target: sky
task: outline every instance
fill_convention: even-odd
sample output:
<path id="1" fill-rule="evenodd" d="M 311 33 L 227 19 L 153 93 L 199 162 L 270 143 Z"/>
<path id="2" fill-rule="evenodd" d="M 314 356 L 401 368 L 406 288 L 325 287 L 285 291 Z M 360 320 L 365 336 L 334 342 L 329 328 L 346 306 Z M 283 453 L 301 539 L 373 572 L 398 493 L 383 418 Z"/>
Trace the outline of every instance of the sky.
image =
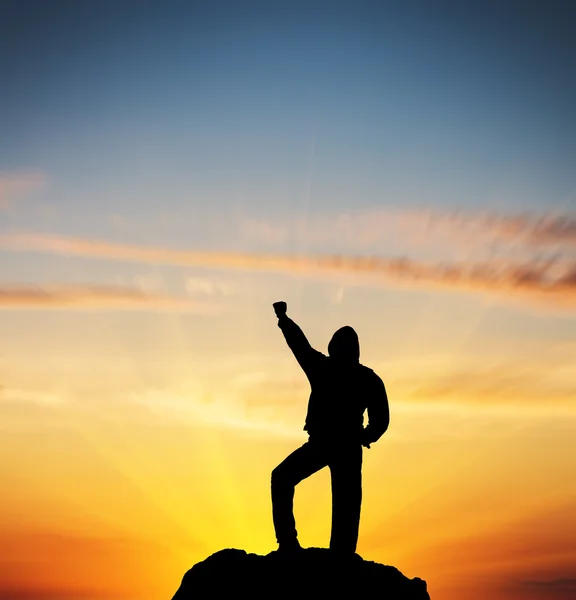
<path id="1" fill-rule="evenodd" d="M 346 323 L 359 332 L 362 362 L 382 376 L 390 400 L 391 428 L 364 456 L 364 495 L 358 552 L 366 559 L 394 565 L 408 576 L 426 579 L 433 600 L 533 600 L 573 598 L 576 593 L 576 372 L 576 43 L 573 33 L 576 8 L 571 1 L 375 1 L 241 2 L 2 0 L 0 8 L 0 599 L 9 600 L 152 600 L 171 597 L 187 568 L 228 546 L 265 554 L 275 549 L 269 492 L 270 471 L 307 438 L 302 429 L 309 389 L 276 324 L 272 303 L 282 299 L 315 348 L 325 352 L 332 333 Z M 329 474 L 322 471 L 297 487 L 295 512 L 302 545 L 326 547 L 330 528 Z"/>

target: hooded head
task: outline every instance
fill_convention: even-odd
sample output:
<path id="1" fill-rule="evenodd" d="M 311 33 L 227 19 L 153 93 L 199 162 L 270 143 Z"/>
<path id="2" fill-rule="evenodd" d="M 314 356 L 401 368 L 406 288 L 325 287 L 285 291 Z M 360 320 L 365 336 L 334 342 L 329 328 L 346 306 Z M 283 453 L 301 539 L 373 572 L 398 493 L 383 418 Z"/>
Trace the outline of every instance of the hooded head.
<path id="1" fill-rule="evenodd" d="M 342 362 L 355 363 L 359 362 L 360 351 L 358 335 L 352 327 L 348 326 L 344 326 L 336 331 L 328 345 L 328 352 L 330 357 Z"/>

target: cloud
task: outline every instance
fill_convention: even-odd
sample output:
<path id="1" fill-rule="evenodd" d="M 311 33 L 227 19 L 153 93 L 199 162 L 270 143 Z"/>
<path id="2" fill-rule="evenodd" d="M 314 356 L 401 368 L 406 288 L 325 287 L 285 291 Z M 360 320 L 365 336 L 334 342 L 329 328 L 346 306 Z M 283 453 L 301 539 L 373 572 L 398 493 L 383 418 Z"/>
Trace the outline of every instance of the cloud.
<path id="1" fill-rule="evenodd" d="M 224 386 L 224 389 L 216 390 L 205 389 L 200 393 L 195 394 L 185 389 L 161 390 L 150 389 L 133 395 L 132 399 L 134 403 L 145 408 L 154 414 L 156 422 L 171 423 L 175 422 L 246 431 L 262 434 L 293 438 L 302 436 L 302 406 L 283 404 L 283 400 L 290 396 L 289 392 L 279 393 L 275 389 L 276 404 L 270 403 L 268 399 L 262 401 L 257 395 L 252 395 L 249 389 L 235 392 Z"/>
<path id="2" fill-rule="evenodd" d="M 213 278 L 187 277 L 185 283 L 185 287 L 188 294 L 193 295 L 201 294 L 210 295 L 219 295 L 228 296 L 233 294 L 235 287 L 234 285 L 222 280 L 217 280 Z"/>
<path id="3" fill-rule="evenodd" d="M 0 173 L 0 209 L 9 207 L 15 198 L 21 195 L 38 188 L 45 184 L 46 180 L 45 176 L 39 173 L 3 174 Z"/>
<path id="4" fill-rule="evenodd" d="M 498 231 L 505 235 L 523 235 L 533 243 L 543 244 L 552 243 L 565 243 L 576 246 L 576 215 L 561 214 L 559 215 L 546 215 L 540 216 L 528 215 L 524 215 L 511 220 L 501 220 L 498 224 Z"/>
<path id="5" fill-rule="evenodd" d="M 549 258 L 520 263 L 504 258 L 494 259 L 479 263 L 470 262 L 450 263 L 425 263 L 405 257 L 356 256 L 338 254 L 302 255 L 196 251 L 118 244 L 112 242 L 34 234 L 0 235 L 0 248 L 16 251 L 35 251 L 120 261 L 214 268 L 253 270 L 312 276 L 340 275 L 360 277 L 362 283 L 376 285 L 382 284 L 452 291 L 474 292 L 500 296 L 551 308 L 576 309 L 576 261 Z"/>
<path id="6" fill-rule="evenodd" d="M 430 230 L 437 228 L 452 229 L 462 235 L 473 235 L 479 238 L 491 238 L 512 241 L 513 240 L 530 245 L 537 245 L 558 244 L 576 246 L 576 214 L 570 213 L 548 213 L 542 214 L 527 212 L 514 215 L 491 213 L 475 213 L 462 211 L 442 212 L 431 211 L 421 213 L 415 211 L 411 214 L 414 220 L 420 218 L 425 219 Z"/>
<path id="7" fill-rule="evenodd" d="M 572 362 L 557 360 L 555 364 L 543 360 L 540 364 L 512 361 L 495 365 L 453 365 L 438 368 L 418 368 L 408 372 L 401 372 L 392 381 L 396 389 L 407 399 L 414 401 L 473 402 L 485 405 L 496 405 L 500 406 L 521 404 L 525 409 L 527 400 L 534 404 L 542 403 L 571 406 L 576 395 L 576 383 L 570 377 L 566 378 L 566 374 L 570 373 Z M 410 375 L 415 370 L 421 374 L 416 380 Z"/>
<path id="8" fill-rule="evenodd" d="M 524 586 L 539 589 L 547 590 L 553 593 L 558 592 L 564 593 L 565 592 L 576 592 L 576 578 L 566 577 L 568 578 L 562 578 L 550 580 L 538 581 L 528 581 L 522 582 Z"/>
<path id="9" fill-rule="evenodd" d="M 343 300 L 344 296 L 345 289 L 344 286 L 340 286 L 334 290 L 330 295 L 330 298 L 331 302 L 337 305 L 341 304 Z"/>
<path id="10" fill-rule="evenodd" d="M 88 285 L 84 286 L 72 285 L 46 286 L 10 286 L 2 285 L 0 289 L 0 310 L 15 309 L 68 309 L 91 310 L 113 309 L 134 310 L 179 310 L 197 312 L 208 314 L 214 311 L 214 306 L 189 299 L 148 293 L 139 288 Z"/>
<path id="11" fill-rule="evenodd" d="M 503 214 L 491 212 L 453 211 L 434 210 L 426 208 L 400 209 L 383 207 L 379 208 L 345 212 L 284 219 L 281 224 L 246 216 L 241 223 L 241 232 L 245 237 L 269 244 L 278 244 L 288 242 L 325 245 L 332 243 L 344 244 L 349 248 L 365 249 L 383 244 L 408 245 L 412 248 L 430 244 L 446 246 L 447 242 L 467 249 L 474 248 L 480 251 L 489 248 L 493 251 L 495 242 L 505 246 L 523 246 L 527 251 L 560 246 L 565 249 L 576 247 L 576 214 L 572 212 Z"/>
<path id="12" fill-rule="evenodd" d="M 281 225 L 273 224 L 263 220 L 249 217 L 243 218 L 241 226 L 242 232 L 246 237 L 269 243 L 279 243 L 284 242 L 287 238 L 289 233 L 286 227 Z"/>

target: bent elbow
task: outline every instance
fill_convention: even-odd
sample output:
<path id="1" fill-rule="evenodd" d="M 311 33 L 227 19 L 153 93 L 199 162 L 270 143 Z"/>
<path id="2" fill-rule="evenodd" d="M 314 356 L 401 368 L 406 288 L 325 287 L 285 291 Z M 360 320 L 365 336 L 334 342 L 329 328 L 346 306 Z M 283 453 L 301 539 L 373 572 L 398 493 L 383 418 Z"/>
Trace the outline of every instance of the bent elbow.
<path id="1" fill-rule="evenodd" d="M 389 422 L 389 419 L 384 422 L 381 425 L 377 432 L 377 437 L 375 441 L 383 436 L 384 434 L 388 429 L 390 421 Z"/>

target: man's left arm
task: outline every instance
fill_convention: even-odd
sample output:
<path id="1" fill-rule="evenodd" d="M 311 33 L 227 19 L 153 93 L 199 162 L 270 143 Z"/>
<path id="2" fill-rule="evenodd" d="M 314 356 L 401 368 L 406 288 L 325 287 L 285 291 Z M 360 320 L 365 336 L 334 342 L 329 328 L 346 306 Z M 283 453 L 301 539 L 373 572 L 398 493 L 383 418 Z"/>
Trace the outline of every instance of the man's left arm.
<path id="1" fill-rule="evenodd" d="M 362 444 L 368 448 L 382 436 L 388 428 L 390 420 L 388 397 L 382 379 L 376 375 L 375 377 L 374 388 L 370 396 L 367 408 L 368 414 L 368 425 L 364 428 L 362 438 Z"/>

